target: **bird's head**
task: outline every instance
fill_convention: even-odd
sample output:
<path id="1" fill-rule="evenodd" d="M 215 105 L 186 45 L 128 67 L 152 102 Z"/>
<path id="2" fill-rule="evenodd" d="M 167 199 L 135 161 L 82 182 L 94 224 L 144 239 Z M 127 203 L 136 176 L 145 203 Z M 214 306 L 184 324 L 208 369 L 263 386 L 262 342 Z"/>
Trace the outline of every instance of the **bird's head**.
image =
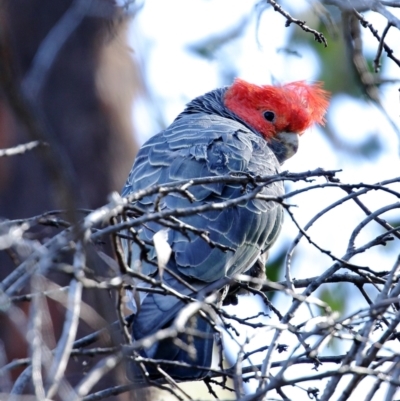
<path id="1" fill-rule="evenodd" d="M 314 123 L 324 124 L 324 115 L 327 109 L 329 93 L 321 88 L 321 83 L 309 84 L 303 81 L 294 82 L 279 86 L 260 86 L 252 84 L 240 79 L 236 79 L 226 92 L 224 98 L 225 106 L 258 132 L 270 143 L 276 152 L 285 152 L 281 156 L 277 154 L 278 159 L 285 160 L 296 153 L 298 145 L 298 135 L 300 135 Z"/>

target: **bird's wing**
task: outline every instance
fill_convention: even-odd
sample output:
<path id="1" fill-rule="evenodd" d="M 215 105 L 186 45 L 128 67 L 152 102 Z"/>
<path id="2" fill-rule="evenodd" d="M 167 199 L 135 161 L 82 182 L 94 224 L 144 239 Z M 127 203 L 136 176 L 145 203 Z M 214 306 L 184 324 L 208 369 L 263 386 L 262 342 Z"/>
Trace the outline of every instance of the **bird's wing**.
<path id="1" fill-rule="evenodd" d="M 194 178 L 234 174 L 273 175 L 279 172 L 279 163 L 265 141 L 239 123 L 214 115 L 198 114 L 177 119 L 169 128 L 152 138 L 141 148 L 123 191 L 123 196 L 156 185 Z M 168 233 L 168 242 L 173 252 L 167 266 L 173 275 L 164 270 L 162 279 L 165 284 L 182 294 L 197 297 L 222 278 L 250 269 L 262 252 L 268 249 L 278 235 L 282 219 L 282 208 L 276 203 L 256 199 L 243 201 L 238 206 L 203 212 L 180 218 L 185 224 L 208 232 L 211 240 L 230 249 L 226 251 L 211 246 L 195 232 L 170 229 Z M 186 304 L 173 295 L 165 295 L 149 292 L 141 295 L 141 301 L 132 325 L 132 332 L 134 339 L 144 338 L 169 324 Z M 162 197 L 158 203 L 160 210 L 174 210 L 222 202 L 240 197 L 255 188 L 250 184 L 245 186 L 229 183 L 211 183 L 190 187 L 190 191 L 196 201 L 190 202 L 183 194 L 175 193 Z M 197 353 L 194 362 L 185 351 L 169 340 L 155 344 L 144 352 L 146 356 L 158 359 L 178 360 L 210 367 L 212 354 L 212 326 L 199 316 L 196 320 L 197 329 L 204 333 L 204 338 L 195 338 L 193 344 Z M 132 267 L 141 269 L 142 273 L 161 279 L 157 269 L 155 249 L 152 244 L 154 234 L 164 228 L 160 223 L 148 222 L 138 231 L 138 237 L 148 248 L 147 261 L 142 258 L 141 247 L 134 241 L 124 241 L 125 250 L 132 252 Z M 165 366 L 166 372 L 177 378 L 199 378 L 204 376 L 204 371 Z M 154 211 L 154 204 L 158 194 L 141 199 L 134 206 L 148 212 Z M 281 182 L 268 185 L 262 191 L 264 195 L 277 196 L 284 194 Z M 188 285 L 173 276 L 179 275 Z M 133 377 L 137 368 L 133 364 Z M 157 372 L 149 372 L 156 376 Z"/>
<path id="2" fill-rule="evenodd" d="M 273 175 L 279 173 L 279 164 L 264 139 L 250 131 L 240 123 L 213 115 L 200 114 L 187 116 L 176 121 L 167 129 L 149 140 L 140 151 L 122 193 L 124 195 L 159 184 L 194 178 L 242 173 L 254 175 Z M 197 235 L 192 233 L 183 234 L 178 231 L 170 230 L 168 240 L 174 253 L 178 270 L 187 277 L 191 277 L 210 282 L 225 276 L 245 271 L 262 248 L 274 241 L 281 223 L 281 209 L 276 203 L 257 200 L 252 200 L 235 207 L 201 213 L 181 218 L 183 222 L 208 231 L 212 240 L 239 251 L 233 252 L 224 252 L 217 248 L 213 248 Z M 234 199 L 253 189 L 251 185 L 245 187 L 235 184 L 214 183 L 194 186 L 189 189 L 196 201 L 192 203 L 185 197 L 177 193 L 164 197 L 159 205 L 162 210 L 184 208 Z M 148 223 L 141 233 L 142 238 L 151 242 L 154 233 L 163 227 L 155 224 Z M 283 185 L 278 182 L 265 187 L 262 192 L 267 195 L 278 196 L 283 195 Z M 153 209 L 156 195 L 144 198 L 137 205 L 148 211 Z M 150 274 L 156 270 L 149 265 L 143 273 Z M 156 258 L 154 250 L 150 249 L 150 259 Z"/>
<path id="3" fill-rule="evenodd" d="M 124 195 L 156 185 L 194 178 L 244 173 L 254 175 L 273 175 L 279 173 L 279 164 L 263 138 L 253 133 L 240 123 L 213 115 L 199 114 L 180 118 L 167 129 L 152 138 L 141 148 L 123 191 Z M 270 246 L 278 234 L 282 218 L 282 208 L 276 203 L 257 200 L 242 201 L 238 206 L 204 212 L 180 218 L 185 224 L 208 231 L 210 239 L 231 249 L 226 252 L 217 247 L 212 247 L 195 232 L 169 229 L 168 242 L 173 252 L 167 267 L 195 287 L 195 292 L 166 273 L 163 278 L 171 287 L 191 296 L 204 287 L 225 277 L 248 270 L 257 259 L 261 252 Z M 159 204 L 161 210 L 172 210 L 230 200 L 246 194 L 254 188 L 251 184 L 244 186 L 236 184 L 213 183 L 190 187 L 190 191 L 196 200 L 192 203 L 183 195 L 176 193 L 163 197 Z M 141 306 L 137 328 L 140 332 L 153 332 L 169 321 L 183 305 L 175 297 L 156 294 L 147 294 Z M 140 266 L 144 274 L 157 275 L 156 254 L 151 244 L 153 235 L 164 227 L 158 223 L 148 222 L 140 229 L 139 238 L 147 244 L 149 262 L 143 261 L 137 263 L 141 255 L 140 248 L 135 242 L 125 242 L 125 248 L 131 247 L 133 266 Z M 272 196 L 283 195 L 283 185 L 278 181 L 265 187 L 261 193 Z M 143 198 L 136 206 L 147 211 L 153 211 L 156 195 Z"/>

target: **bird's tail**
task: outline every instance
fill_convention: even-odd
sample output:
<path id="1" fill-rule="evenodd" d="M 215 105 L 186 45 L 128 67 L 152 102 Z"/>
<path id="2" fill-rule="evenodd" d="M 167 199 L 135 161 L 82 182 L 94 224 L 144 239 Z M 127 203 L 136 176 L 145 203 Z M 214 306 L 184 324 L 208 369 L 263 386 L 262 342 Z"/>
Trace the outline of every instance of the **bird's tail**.
<path id="1" fill-rule="evenodd" d="M 150 348 L 141 350 L 138 354 L 151 361 L 140 364 L 131 360 L 128 370 L 129 374 L 129 379 L 133 381 L 143 381 L 146 377 L 151 380 L 163 379 L 163 371 L 175 380 L 180 381 L 184 381 L 199 380 L 204 378 L 208 375 L 212 360 L 212 353 L 214 341 L 214 330 L 208 321 L 203 317 L 196 315 L 187 323 L 189 327 L 196 330 L 198 335 L 192 336 L 185 333 L 181 333 L 175 338 L 169 338 L 157 342 Z M 134 321 L 133 323 L 133 335 L 135 336 Z M 168 327 L 172 322 L 165 326 Z"/>

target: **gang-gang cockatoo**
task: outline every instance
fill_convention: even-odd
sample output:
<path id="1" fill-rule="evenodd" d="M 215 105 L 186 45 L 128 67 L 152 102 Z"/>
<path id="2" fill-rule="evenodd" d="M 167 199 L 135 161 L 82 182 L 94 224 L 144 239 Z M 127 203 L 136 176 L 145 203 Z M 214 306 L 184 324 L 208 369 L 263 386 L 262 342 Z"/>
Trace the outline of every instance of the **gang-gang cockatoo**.
<path id="1" fill-rule="evenodd" d="M 279 173 L 282 163 L 297 151 L 299 136 L 314 123 L 322 123 L 328 104 L 328 95 L 319 84 L 308 84 L 302 81 L 278 86 L 258 86 L 237 78 L 231 86 L 214 90 L 192 100 L 170 126 L 147 141 L 140 150 L 122 192 L 123 196 L 158 185 L 204 177 L 227 176 L 272 176 Z M 154 283 L 138 282 L 137 286 L 149 288 L 149 292 L 132 290 L 133 315 L 132 328 L 133 342 L 153 335 L 161 329 L 173 327 L 175 319 L 192 299 L 202 302 L 211 291 L 221 290 L 234 275 L 248 272 L 261 264 L 263 268 L 267 252 L 278 236 L 282 224 L 283 210 L 278 202 L 250 198 L 232 207 L 220 208 L 178 217 L 188 227 L 177 229 L 179 222 L 164 217 L 165 225 L 149 220 L 128 239 L 123 240 L 125 255 L 130 268 L 154 279 L 186 297 L 186 302 L 171 294 L 167 295 Z M 207 369 L 190 368 L 187 364 L 208 368 L 211 364 L 214 330 L 208 314 L 203 311 L 202 316 L 198 313 L 186 322 L 186 327 L 199 332 L 200 336 L 179 335 L 180 344 L 169 338 L 152 342 L 138 352 L 141 356 L 153 360 L 166 360 L 174 363 L 160 363 L 159 367 L 175 380 L 194 380 L 207 376 Z M 173 192 L 163 196 L 156 194 L 142 198 L 132 204 L 132 214 L 138 216 L 143 213 L 172 211 L 224 202 L 243 196 L 254 189 L 254 184 L 216 182 L 187 187 L 192 199 L 181 192 Z M 160 276 L 153 236 L 164 231 L 165 241 L 172 251 Z M 161 377 L 155 363 L 137 364 L 132 361 L 130 376 L 136 378 L 147 371 L 149 379 Z M 264 186 L 260 194 L 277 198 L 284 194 L 283 182 L 277 181 Z M 226 248 L 211 245 L 190 227 L 207 232 L 211 241 Z"/>

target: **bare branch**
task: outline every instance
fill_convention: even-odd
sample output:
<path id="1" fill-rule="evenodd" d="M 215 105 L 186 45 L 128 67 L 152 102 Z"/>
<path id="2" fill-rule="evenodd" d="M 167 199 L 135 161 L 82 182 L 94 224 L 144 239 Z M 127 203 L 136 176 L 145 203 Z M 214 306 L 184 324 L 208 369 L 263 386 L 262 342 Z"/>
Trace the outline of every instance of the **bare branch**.
<path id="1" fill-rule="evenodd" d="M 306 25 L 306 21 L 302 21 L 292 17 L 289 13 L 284 10 L 279 4 L 277 4 L 275 0 L 266 0 L 273 8 L 287 19 L 285 26 L 288 27 L 293 23 L 301 27 L 301 29 L 305 31 L 306 32 L 311 33 L 314 35 L 314 39 L 319 43 L 323 43 L 326 48 L 328 45 L 327 41 L 323 34 L 311 28 Z"/>

